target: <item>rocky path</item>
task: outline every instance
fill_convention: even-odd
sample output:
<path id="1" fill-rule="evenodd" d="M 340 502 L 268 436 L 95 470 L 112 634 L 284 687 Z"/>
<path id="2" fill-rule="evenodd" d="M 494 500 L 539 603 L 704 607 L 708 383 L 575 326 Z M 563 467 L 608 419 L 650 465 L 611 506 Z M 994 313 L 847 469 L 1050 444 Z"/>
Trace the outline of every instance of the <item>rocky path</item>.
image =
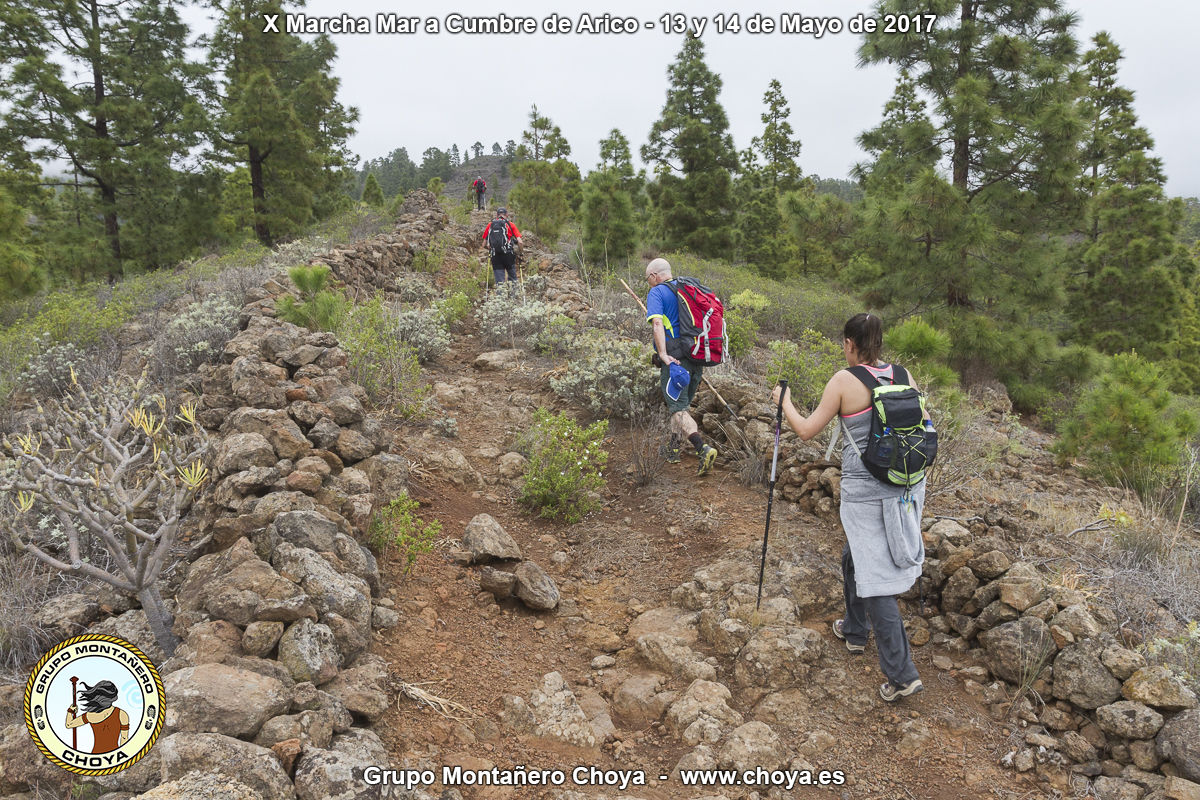
<path id="1" fill-rule="evenodd" d="M 452 541 L 405 580 L 395 562 L 381 565 L 405 624 L 378 637 L 373 650 L 389 661 L 394 676 L 471 710 L 454 720 L 402 698 L 376 727 L 394 756 L 439 771 L 444 764 L 473 769 L 556 768 L 593 765 L 608 770 L 644 770 L 650 786 L 565 786 L 588 797 L 749 797 L 745 788 L 685 788 L 672 773 L 677 767 L 725 765 L 845 771 L 847 786 L 769 795 L 791 797 L 907 797 L 1028 796 L 1035 785 L 993 765 L 1007 749 L 1010 729 L 991 720 L 984 705 L 961 689 L 973 662 L 928 646 L 916 650 L 927 692 L 892 708 L 876 697 L 880 676 L 872 647 L 865 658 L 849 656 L 827 632 L 840 601 L 840 529 L 785 502 L 776 503 L 764 614 L 746 625 L 744 608 L 711 598 L 731 594 L 741 599 L 756 577 L 766 492 L 742 486 L 727 467 L 699 479 L 689 458 L 640 490 L 625 478 L 630 454 L 644 432 L 625 426 L 610 430 L 610 477 L 603 510 L 574 527 L 533 518 L 515 502 L 510 452 L 536 407 L 565 407 L 541 378 L 555 363 L 523 351 L 501 358 L 479 358 L 491 349 L 470 331 L 455 335 L 453 348 L 434 369 L 436 399 L 457 424 L 458 438 L 450 441 L 429 431 L 408 438 L 416 460 L 435 465 L 412 489 L 423 499 L 422 516 L 441 520 L 446 537 L 459 538 L 477 514 L 491 515 L 519 546 L 523 557 L 547 569 L 563 598 L 555 611 L 534 612 L 515 599 L 500 600 L 480 589 L 481 566 L 468 566 Z M 735 658 L 755 624 L 790 638 L 784 652 L 767 646 L 757 663 Z M 459 787 L 465 798 L 573 797 L 563 790 Z M 798 613 L 797 597 L 807 598 L 806 613 Z M 452 447 L 458 455 L 428 455 Z"/>

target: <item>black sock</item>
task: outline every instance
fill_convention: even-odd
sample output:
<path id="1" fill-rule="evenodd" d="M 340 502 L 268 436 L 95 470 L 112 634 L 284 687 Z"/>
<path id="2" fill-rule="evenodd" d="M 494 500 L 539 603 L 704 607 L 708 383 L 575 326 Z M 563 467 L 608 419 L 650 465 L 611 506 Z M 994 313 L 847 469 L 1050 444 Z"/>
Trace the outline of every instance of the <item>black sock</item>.
<path id="1" fill-rule="evenodd" d="M 688 436 L 688 440 L 695 448 L 697 453 L 699 454 L 703 451 L 704 443 L 701 435 L 697 432 Z"/>

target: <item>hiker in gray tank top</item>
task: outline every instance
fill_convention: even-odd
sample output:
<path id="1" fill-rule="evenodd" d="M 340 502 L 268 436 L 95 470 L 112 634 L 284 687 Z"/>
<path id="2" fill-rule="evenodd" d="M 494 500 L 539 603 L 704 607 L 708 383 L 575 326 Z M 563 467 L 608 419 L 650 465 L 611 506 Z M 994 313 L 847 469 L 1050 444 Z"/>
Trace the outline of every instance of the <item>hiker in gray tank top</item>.
<path id="1" fill-rule="evenodd" d="M 828 381 L 817 409 L 804 418 L 790 401 L 790 391 L 783 394 L 783 413 L 789 425 L 803 440 L 809 440 L 836 418 L 845 435 L 842 456 L 840 519 L 848 539 L 842 553 L 845 617 L 834 622 L 832 631 L 851 653 L 864 653 L 870 633 L 874 629 L 880 666 L 888 680 L 880 688 L 880 696 L 889 703 L 924 689 L 915 667 L 896 596 L 910 589 L 920 576 L 925 555 L 920 523 L 925 497 L 925 480 L 908 488 L 882 482 L 868 471 L 860 454 L 866 452 L 871 423 L 871 394 L 862 381 L 848 370 L 840 370 Z M 879 383 L 891 383 L 895 374 L 893 365 L 881 363 L 882 325 L 878 317 L 863 313 L 851 318 L 844 327 L 843 351 L 850 368 L 864 367 Z M 772 403 L 779 402 L 779 388 L 772 395 Z"/>

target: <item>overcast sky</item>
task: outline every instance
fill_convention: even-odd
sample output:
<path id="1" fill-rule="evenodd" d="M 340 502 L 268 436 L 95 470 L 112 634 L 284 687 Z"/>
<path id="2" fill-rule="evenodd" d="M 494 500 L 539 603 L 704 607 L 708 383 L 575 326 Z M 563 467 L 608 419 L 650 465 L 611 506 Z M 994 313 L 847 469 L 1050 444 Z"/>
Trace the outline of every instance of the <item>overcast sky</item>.
<path id="1" fill-rule="evenodd" d="M 447 15 L 532 17 L 540 21 L 553 12 L 577 22 L 581 13 L 610 14 L 656 24 L 635 34 L 575 34 L 471 35 L 466 33 L 335 35 L 342 102 L 359 108 L 360 119 L 350 147 L 363 158 L 379 157 L 402 145 L 417 162 L 428 146 L 467 148 L 478 139 L 486 145 L 520 137 L 533 102 L 560 127 L 573 148 L 572 159 L 587 173 L 598 161 L 598 141 L 616 126 L 631 140 L 635 158 L 665 100 L 668 66 L 681 48 L 681 36 L 664 33 L 657 21 L 662 14 L 686 9 L 686 15 L 709 20 L 702 35 L 708 66 L 724 80 L 721 95 L 737 149 L 744 149 L 761 130 L 762 97 L 772 77 L 779 79 L 792 109 L 791 124 L 802 142 L 802 170 L 826 177 L 843 177 L 863 155 L 854 141 L 860 132 L 877 124 L 895 81 L 890 66 L 856 67 L 859 36 L 846 32 L 822 36 L 747 33 L 744 26 L 752 11 L 777 19 L 782 12 L 849 18 L 871 12 L 868 0 L 797 3 L 763 2 L 741 12 L 737 3 L 716 4 L 702 1 L 668 4 L 615 0 L 591 6 L 530 1 L 500 4 L 481 0 L 453 0 L 446 4 L 399 4 L 376 0 L 310 0 L 304 11 L 311 16 L 348 14 L 372 18 L 383 11 L 445 21 Z M 1079 13 L 1078 37 L 1084 42 L 1099 30 L 1109 30 L 1125 53 L 1118 80 L 1136 92 L 1135 111 L 1156 142 L 1156 153 L 1165 161 L 1170 194 L 1200 197 L 1200 161 L 1195 154 L 1200 108 L 1194 55 L 1200 5 L 1192 0 L 1146 0 L 1133 4 L 1119 0 L 1068 0 Z M 738 10 L 744 30 L 739 33 L 717 33 L 715 17 Z"/>

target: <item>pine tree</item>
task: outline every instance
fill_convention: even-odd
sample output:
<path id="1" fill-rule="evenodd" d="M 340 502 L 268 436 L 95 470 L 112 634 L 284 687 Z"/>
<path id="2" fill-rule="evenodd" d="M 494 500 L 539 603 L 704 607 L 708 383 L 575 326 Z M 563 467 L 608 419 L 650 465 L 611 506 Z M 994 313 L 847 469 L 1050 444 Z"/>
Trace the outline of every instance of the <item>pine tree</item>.
<path id="1" fill-rule="evenodd" d="M 638 229 L 635 220 L 634 192 L 641 189 L 634 175 L 628 141 L 616 128 L 600 143 L 600 162 L 584 183 L 582 205 L 584 236 L 584 253 L 589 260 L 607 265 L 626 260 L 632 255 L 636 246 Z"/>
<path id="2" fill-rule="evenodd" d="M 491 155 L 494 156 L 503 156 L 504 152 L 499 143 L 495 141 L 492 146 Z"/>
<path id="3" fill-rule="evenodd" d="M 382 190 L 379 183 L 375 177 L 374 173 L 369 173 L 365 182 L 364 189 L 361 198 L 362 202 L 373 207 L 380 207 L 384 204 L 385 200 Z"/>
<path id="4" fill-rule="evenodd" d="M 461 165 L 461 160 L 459 150 L 457 144 L 452 144 L 449 155 L 449 162 L 451 167 L 455 168 Z"/>
<path id="5" fill-rule="evenodd" d="M 980 3 L 975 0 L 957 0 L 933 6 L 937 17 L 927 34 L 898 36 L 879 31 L 866 35 L 860 53 L 861 64 L 892 63 L 902 71 L 896 98 L 882 129 L 863 135 L 892 157 L 901 148 L 914 153 L 916 163 L 878 161 L 867 173 L 907 172 L 912 178 L 875 186 L 866 231 L 878 258 L 895 276 L 893 289 L 917 308 L 944 305 L 952 309 L 992 308 L 999 302 L 1007 313 L 1019 315 L 1057 303 L 1063 294 L 1056 234 L 1065 230 L 1078 212 L 1074 191 L 1079 125 L 1075 103 L 1080 88 L 1072 70 L 1077 60 L 1077 43 L 1072 33 L 1076 16 L 1063 10 L 1061 0 Z M 875 12 L 913 15 L 930 14 L 931 6 L 921 0 L 880 0 Z M 915 99 L 903 97 L 907 76 L 932 101 L 932 119 L 917 111 Z M 949 182 L 924 163 L 926 151 L 947 168 Z"/>
<path id="6" fill-rule="evenodd" d="M 1137 124 L 1132 92 L 1116 83 L 1121 51 L 1106 32 L 1095 35 L 1092 49 L 1083 57 L 1088 89 L 1079 106 L 1087 127 L 1080 150 L 1083 169 L 1078 183 L 1087 201 L 1084 240 L 1071 254 L 1081 267 L 1070 307 L 1077 322 L 1076 335 L 1108 354 L 1134 350 L 1156 361 L 1176 359 L 1183 315 L 1196 313 L 1186 288 L 1197 271 L 1195 262 L 1176 237 L 1182 210 L 1180 202 L 1166 199 L 1161 161 L 1148 154 L 1154 143 L 1148 132 Z"/>
<path id="7" fill-rule="evenodd" d="M 0 301 L 6 301 L 35 292 L 42 285 L 43 277 L 35 252 L 29 243 L 29 232 L 26 222 L 27 212 L 13 201 L 4 188 L 0 186 Z"/>
<path id="8" fill-rule="evenodd" d="M 641 148 L 641 159 L 654 166 L 655 181 L 649 188 L 661 221 L 665 245 L 669 248 L 682 248 L 709 255 L 721 254 L 731 249 L 733 217 L 731 173 L 739 167 L 725 112 L 717 99 L 722 85 L 720 77 L 708 69 L 703 58 L 703 45 L 698 38 L 688 37 L 668 72 L 670 83 L 660 119 L 652 126 L 647 144 Z"/>
<path id="9" fill-rule="evenodd" d="M 86 191 L 96 191 L 113 269 L 130 258 L 152 266 L 177 258 L 197 243 L 187 205 L 176 202 L 177 183 L 206 123 L 195 97 L 202 92 L 202 69 L 187 59 L 187 30 L 172 3 L 145 0 L 123 3 L 102 3 L 98 1 L 32 0 L 28 2 L 0 4 L 0 62 L 8 65 L 0 91 L 6 147 L 11 150 L 33 144 L 29 155 L 40 161 L 65 160 L 84 181 Z M 121 235 L 123 225 L 139 233 L 131 242 Z"/>
<path id="10" fill-rule="evenodd" d="M 284 14 L 284 0 L 222 0 L 221 17 L 210 45 L 210 63 L 222 76 L 223 93 L 218 97 L 218 141 L 227 157 L 248 167 L 256 237 L 265 245 L 298 232 L 319 211 L 333 206 L 332 194 L 339 193 L 349 159 L 345 143 L 358 112 L 345 108 L 336 100 L 337 80 L 331 76 L 336 50 L 326 36 L 306 43 L 294 35 L 263 31 L 262 19 L 272 14 Z"/>
<path id="11" fill-rule="evenodd" d="M 760 116 L 765 126 L 762 136 L 752 139 L 751 148 L 762 157 L 764 162 L 763 170 L 770 188 L 781 193 L 798 187 L 802 174 L 797 162 L 801 148 L 800 140 L 793 138 L 793 130 L 788 120 L 791 112 L 779 81 L 773 78 L 763 99 L 768 109 Z"/>
<path id="12" fill-rule="evenodd" d="M 850 204 L 835 195 L 817 193 L 811 185 L 785 194 L 782 200 L 784 215 L 793 239 L 800 270 L 806 275 L 813 271 L 827 273 L 844 261 L 847 255 L 844 251 L 854 231 L 853 213 Z"/>
<path id="13" fill-rule="evenodd" d="M 478 160 L 482 158 L 484 150 L 484 146 L 481 141 L 477 141 L 471 145 L 471 149 L 474 160 Z"/>
<path id="14" fill-rule="evenodd" d="M 582 201 L 579 169 L 564 157 L 570 153 L 570 147 L 558 127 L 547 117 L 540 114 L 534 104 L 529 115 L 529 127 L 522 135 L 522 144 L 515 150 L 518 161 L 511 170 L 516 183 L 509 194 L 510 203 L 520 211 L 532 231 L 548 241 L 555 241 L 574 210 L 578 209 Z"/>

